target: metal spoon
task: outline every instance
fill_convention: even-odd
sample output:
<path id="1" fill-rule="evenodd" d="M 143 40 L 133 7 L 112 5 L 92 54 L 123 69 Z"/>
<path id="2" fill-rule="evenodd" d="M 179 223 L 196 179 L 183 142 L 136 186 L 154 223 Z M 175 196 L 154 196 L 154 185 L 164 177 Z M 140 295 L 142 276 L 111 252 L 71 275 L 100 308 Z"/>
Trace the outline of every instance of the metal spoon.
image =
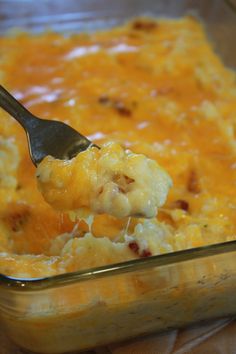
<path id="1" fill-rule="evenodd" d="M 35 116 L 31 113 L 8 92 L 5 88 L 0 85 L 0 106 L 19 122 L 25 130 L 27 137 L 30 155 L 33 163 L 37 166 L 48 154 L 58 159 L 70 159 L 75 156 L 80 152 L 85 150 L 91 145 L 96 146 L 89 140 L 71 127 L 64 123 L 59 121 L 41 119 Z"/>

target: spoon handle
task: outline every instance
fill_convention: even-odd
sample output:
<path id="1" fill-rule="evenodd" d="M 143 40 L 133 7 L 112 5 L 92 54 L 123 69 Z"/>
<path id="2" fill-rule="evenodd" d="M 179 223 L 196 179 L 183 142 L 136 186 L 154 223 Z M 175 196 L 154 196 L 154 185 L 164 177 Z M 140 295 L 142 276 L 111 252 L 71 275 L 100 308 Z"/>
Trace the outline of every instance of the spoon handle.
<path id="1" fill-rule="evenodd" d="M 0 107 L 4 109 L 6 111 L 20 123 L 26 131 L 30 126 L 32 126 L 33 121 L 37 120 L 37 118 L 33 116 L 30 112 L 17 101 L 4 87 L 0 85 Z"/>

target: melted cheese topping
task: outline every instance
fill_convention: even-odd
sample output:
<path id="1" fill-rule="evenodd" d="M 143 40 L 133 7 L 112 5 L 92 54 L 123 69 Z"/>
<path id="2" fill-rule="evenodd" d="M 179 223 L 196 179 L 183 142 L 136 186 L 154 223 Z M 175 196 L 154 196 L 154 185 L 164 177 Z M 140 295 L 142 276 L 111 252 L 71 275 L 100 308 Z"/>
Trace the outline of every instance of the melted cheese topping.
<path id="1" fill-rule="evenodd" d="M 157 220 L 117 218 L 110 215 L 96 215 L 90 230 L 84 221 L 85 214 L 78 220 L 72 221 L 64 210 L 55 210 L 45 202 L 37 188 L 35 177 L 35 169 L 30 160 L 24 130 L 5 113 L 1 111 L 0 142 L 0 193 L 1 197 L 0 214 L 0 272 L 15 276 L 35 277 L 56 274 L 94 266 L 235 239 L 236 235 L 235 211 L 236 207 L 236 168 L 235 135 L 236 90 L 235 73 L 225 68 L 208 41 L 201 25 L 191 17 L 178 20 L 162 20 L 144 19 L 136 20 L 121 27 L 95 33 L 66 36 L 50 32 L 35 36 L 24 34 L 0 38 L 1 72 L 2 83 L 28 108 L 35 114 L 46 119 L 59 119 L 69 124 L 100 146 L 109 147 L 108 141 L 112 141 L 136 154 L 144 154 L 149 159 L 158 161 L 172 178 L 173 184 L 165 204 L 159 211 Z M 59 172 L 60 178 L 55 177 L 55 195 L 50 196 L 60 209 L 62 204 L 69 210 L 76 209 L 72 203 L 87 200 L 88 187 L 81 191 L 86 195 L 81 199 L 69 193 L 59 201 L 60 186 L 61 171 L 67 167 L 63 165 Z M 93 205 L 96 212 L 111 211 L 100 196 Z M 133 201 L 121 216 L 138 212 Z M 57 169 L 49 157 L 44 164 L 48 163 Z M 123 176 L 115 185 L 125 183 Z M 91 149 L 88 154 L 98 153 Z M 75 181 L 76 187 L 80 188 L 80 184 Z M 111 213 L 116 215 L 117 209 Z M 115 195 L 120 198 L 119 192 Z"/>
<path id="2" fill-rule="evenodd" d="M 166 172 L 158 166 L 155 161 L 147 158 L 143 155 L 126 151 L 118 144 L 109 142 L 100 149 L 92 147 L 81 153 L 71 160 L 65 161 L 57 160 L 51 157 L 46 157 L 40 164 L 37 169 L 38 186 L 46 201 L 56 209 L 64 211 L 75 211 L 79 209 L 88 209 L 88 212 L 110 214 L 116 217 L 139 216 L 150 218 L 156 216 L 157 212 L 157 208 L 163 205 L 166 199 L 171 182 L 170 178 Z"/>

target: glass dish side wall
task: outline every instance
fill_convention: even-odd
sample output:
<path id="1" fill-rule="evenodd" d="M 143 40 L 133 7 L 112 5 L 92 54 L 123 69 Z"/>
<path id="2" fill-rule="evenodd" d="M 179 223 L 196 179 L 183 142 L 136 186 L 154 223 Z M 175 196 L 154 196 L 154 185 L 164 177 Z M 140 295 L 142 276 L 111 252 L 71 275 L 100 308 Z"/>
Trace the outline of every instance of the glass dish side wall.
<path id="1" fill-rule="evenodd" d="M 38 291 L 20 291 L 8 289 L 1 290 L 0 294 L 1 312 L 6 329 L 12 339 L 20 346 L 30 350 L 45 353 L 64 353 L 68 351 L 81 350 L 122 340 L 139 335 L 156 331 L 188 325 L 190 323 L 212 318 L 224 316 L 236 313 L 236 304 L 235 300 L 236 282 L 235 252 L 175 264 L 128 273 L 105 278 L 90 280 L 66 286 Z"/>

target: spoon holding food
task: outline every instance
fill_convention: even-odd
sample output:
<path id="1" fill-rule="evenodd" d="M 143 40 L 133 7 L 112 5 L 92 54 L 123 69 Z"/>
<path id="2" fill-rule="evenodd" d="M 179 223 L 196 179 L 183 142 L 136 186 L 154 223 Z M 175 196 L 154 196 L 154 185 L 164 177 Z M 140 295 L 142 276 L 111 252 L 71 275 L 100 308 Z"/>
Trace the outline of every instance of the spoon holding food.
<path id="1" fill-rule="evenodd" d="M 44 198 L 53 208 L 66 212 L 74 212 L 81 215 L 81 210 L 83 215 L 106 213 L 120 218 L 130 216 L 151 218 L 156 216 L 158 208 L 163 205 L 172 182 L 167 172 L 160 167 L 157 162 L 141 154 L 136 154 L 126 149 L 116 142 L 107 142 L 99 148 L 84 136 L 63 122 L 41 119 L 33 115 L 4 88 L 0 85 L 0 106 L 19 122 L 26 131 L 31 159 L 37 168 L 36 176 L 38 180 L 38 187 Z"/>

